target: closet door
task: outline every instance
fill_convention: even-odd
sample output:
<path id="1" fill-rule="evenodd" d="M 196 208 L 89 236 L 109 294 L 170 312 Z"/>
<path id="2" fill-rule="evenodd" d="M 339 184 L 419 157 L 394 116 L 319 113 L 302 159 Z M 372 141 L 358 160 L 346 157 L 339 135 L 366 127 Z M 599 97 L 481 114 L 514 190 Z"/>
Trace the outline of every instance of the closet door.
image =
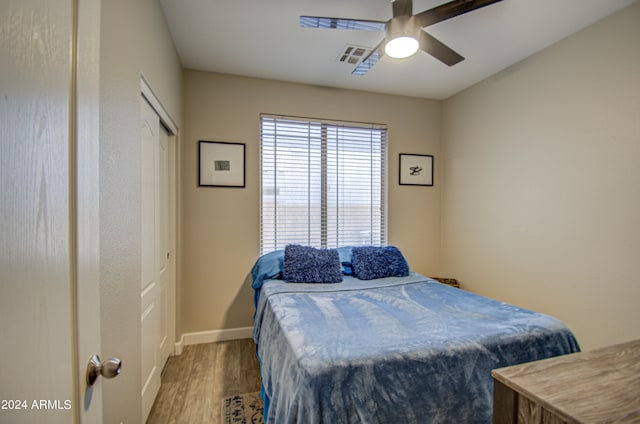
<path id="1" fill-rule="evenodd" d="M 161 232 L 160 217 L 160 172 L 159 159 L 160 121 L 153 109 L 142 98 L 141 113 L 141 254 L 141 371 L 143 421 L 147 418 L 160 386 L 160 376 L 163 365 L 159 353 L 159 346 L 161 342 L 161 310 L 162 306 L 160 276 L 160 268 L 162 264 L 160 257 Z"/>
<path id="2" fill-rule="evenodd" d="M 160 386 L 160 375 L 167 360 L 175 345 L 176 311 L 176 218 L 176 129 L 171 120 L 145 83 L 142 85 L 141 112 L 141 295 L 141 365 L 142 403 L 143 419 L 146 420 Z"/>
<path id="3" fill-rule="evenodd" d="M 159 276 L 158 304 L 159 310 L 159 362 L 163 368 L 171 352 L 173 341 L 171 336 L 172 326 L 171 302 L 173 301 L 172 288 L 173 269 L 171 259 L 171 221 L 170 192 L 169 163 L 170 154 L 169 150 L 170 146 L 169 134 L 163 125 L 160 125 L 158 145 L 158 173 L 159 177 L 157 191 L 158 230 L 157 265 Z"/>

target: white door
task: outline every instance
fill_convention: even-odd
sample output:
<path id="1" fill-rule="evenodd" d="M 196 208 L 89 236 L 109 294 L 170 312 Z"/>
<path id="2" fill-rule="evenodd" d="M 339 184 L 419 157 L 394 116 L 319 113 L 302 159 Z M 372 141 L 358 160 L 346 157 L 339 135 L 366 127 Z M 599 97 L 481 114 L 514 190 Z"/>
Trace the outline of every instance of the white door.
<path id="1" fill-rule="evenodd" d="M 99 0 L 3 0 L 0 16 L 0 113 L 0 322 L 0 422 L 23 423 L 101 423 L 102 417 L 100 383 L 86 391 L 84 373 L 88 359 L 87 352 L 100 353 L 100 323 L 98 278 L 98 144 L 97 108 L 98 104 L 98 73 L 95 64 L 99 54 Z"/>
<path id="2" fill-rule="evenodd" d="M 77 21 L 76 52 L 77 63 L 76 80 L 76 118 L 74 123 L 76 128 L 75 156 L 77 165 L 75 186 L 76 196 L 76 255 L 75 259 L 76 275 L 75 295 L 76 299 L 77 357 L 77 387 L 80 393 L 77 408 L 81 423 L 101 424 L 103 416 L 102 385 L 106 381 L 101 377 L 90 387 L 86 380 L 87 364 L 91 357 L 101 353 L 100 264 L 99 182 L 100 168 L 100 159 L 99 102 L 100 92 L 99 77 L 101 0 L 78 0 L 76 8 Z"/>
<path id="3" fill-rule="evenodd" d="M 141 122 L 142 184 L 141 189 L 142 239 L 141 288 L 141 321 L 142 363 L 141 371 L 143 419 L 146 420 L 160 386 L 160 375 L 174 344 L 174 310 L 175 294 L 174 261 L 172 253 L 172 220 L 170 194 L 170 136 L 153 109 L 142 97 L 141 102 Z"/>
<path id="4" fill-rule="evenodd" d="M 160 322 L 159 335 L 160 339 L 158 347 L 159 351 L 159 363 L 162 370 L 170 354 L 173 346 L 172 327 L 173 318 L 171 312 L 173 274 L 171 248 L 171 231 L 169 161 L 169 151 L 170 145 L 169 135 L 165 127 L 160 125 L 159 137 L 158 141 L 159 147 L 158 168 L 158 198 L 157 207 L 159 219 L 158 234 L 158 240 L 159 244 L 156 250 L 158 255 L 159 293 L 159 306 Z"/>

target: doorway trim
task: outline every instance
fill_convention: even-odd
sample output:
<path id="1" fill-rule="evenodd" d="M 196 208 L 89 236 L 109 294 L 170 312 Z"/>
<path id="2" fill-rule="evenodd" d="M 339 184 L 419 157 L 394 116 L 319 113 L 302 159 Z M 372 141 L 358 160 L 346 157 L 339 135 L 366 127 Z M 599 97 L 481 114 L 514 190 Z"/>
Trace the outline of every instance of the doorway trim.
<path id="1" fill-rule="evenodd" d="M 140 81 L 140 87 L 141 93 L 160 117 L 162 123 L 170 132 L 170 137 L 177 137 L 178 133 L 178 127 L 170 116 L 160 102 L 143 74 L 141 74 Z"/>

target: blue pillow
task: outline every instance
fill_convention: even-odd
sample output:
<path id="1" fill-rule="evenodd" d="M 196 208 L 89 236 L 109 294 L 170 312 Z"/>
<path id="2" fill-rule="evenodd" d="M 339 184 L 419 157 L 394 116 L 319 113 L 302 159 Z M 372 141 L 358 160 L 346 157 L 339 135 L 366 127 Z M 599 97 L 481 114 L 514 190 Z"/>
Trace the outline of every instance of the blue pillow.
<path id="1" fill-rule="evenodd" d="M 342 261 L 344 262 L 341 262 L 343 274 L 349 276 L 353 275 L 353 267 L 352 263 L 347 261 Z"/>
<path id="2" fill-rule="evenodd" d="M 317 249 L 309 246 L 293 245 L 286 245 L 284 255 L 284 262 L 283 279 L 288 282 L 307 283 L 338 283 L 342 281 L 342 269 L 339 252 L 335 249 Z"/>
<path id="3" fill-rule="evenodd" d="M 259 258 L 253 267 L 251 272 L 252 278 L 252 288 L 256 289 L 260 289 L 265 279 L 278 279 L 282 278 L 284 251 L 282 250 L 277 250 L 272 252 L 271 252 L 264 255 Z"/>
<path id="4" fill-rule="evenodd" d="M 409 266 L 399 249 L 393 246 L 376 247 L 374 246 L 363 246 L 361 247 L 354 247 L 352 251 L 352 262 L 354 275 L 361 280 L 368 280 L 387 277 L 401 277 L 409 275 Z"/>

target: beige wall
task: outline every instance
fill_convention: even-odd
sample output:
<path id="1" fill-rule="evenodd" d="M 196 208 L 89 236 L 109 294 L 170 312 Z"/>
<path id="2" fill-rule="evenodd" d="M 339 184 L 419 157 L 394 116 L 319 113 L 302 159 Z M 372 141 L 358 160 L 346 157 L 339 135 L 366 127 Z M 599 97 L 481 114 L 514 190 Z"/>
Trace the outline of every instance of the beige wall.
<path id="1" fill-rule="evenodd" d="M 104 396 L 104 423 L 136 423 L 141 421 L 140 344 L 140 97 L 140 74 L 144 74 L 165 108 L 179 127 L 181 120 L 181 68 L 158 2 L 154 0 L 102 0 L 100 76 L 100 224 L 102 348 L 100 357 L 119 356 L 123 362 L 123 373 L 115 379 L 103 382 Z"/>
<path id="2" fill-rule="evenodd" d="M 186 333 L 253 326 L 253 308 L 249 272 L 259 254 L 259 113 L 265 113 L 380 123 L 389 125 L 389 243 L 400 247 L 414 270 L 427 274 L 439 273 L 440 223 L 440 182 L 439 178 L 441 102 L 413 98 L 375 94 L 185 70 L 184 81 L 185 117 L 182 144 L 182 281 L 182 330 Z M 246 189 L 197 187 L 197 140 L 246 142 Z M 435 154 L 436 183 L 434 187 L 398 187 L 398 153 Z"/>
<path id="3" fill-rule="evenodd" d="M 640 4 L 635 4 L 457 95 L 445 102 L 443 112 L 444 179 L 443 198 L 443 259 L 447 274 L 459 278 L 467 288 L 485 295 L 551 314 L 565 321 L 574 331 L 585 349 L 640 337 L 640 275 L 640 39 Z"/>

